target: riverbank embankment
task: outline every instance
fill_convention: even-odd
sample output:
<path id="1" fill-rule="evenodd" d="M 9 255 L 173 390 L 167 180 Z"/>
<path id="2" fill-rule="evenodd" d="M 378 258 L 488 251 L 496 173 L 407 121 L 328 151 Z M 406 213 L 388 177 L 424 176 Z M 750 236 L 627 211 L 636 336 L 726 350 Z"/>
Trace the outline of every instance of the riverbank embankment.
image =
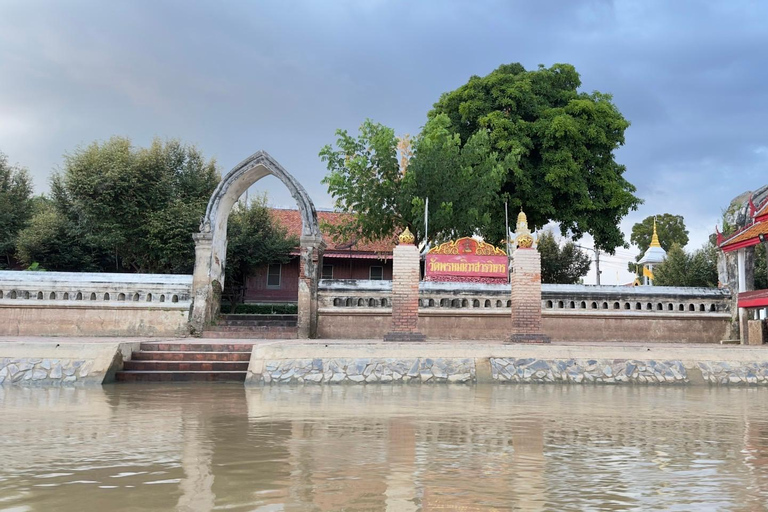
<path id="1" fill-rule="evenodd" d="M 250 386 L 285 384 L 455 383 L 516 383 L 721 385 L 768 386 L 768 346 L 638 343 L 557 343 L 536 345 L 489 343 L 451 340 L 420 343 L 386 343 L 376 340 L 241 340 L 253 345 L 245 385 Z M 112 381 L 115 374 L 143 342 L 220 344 L 223 340 L 169 338 L 169 339 L 46 337 L 2 337 L 0 341 L 0 385 L 97 385 Z"/>

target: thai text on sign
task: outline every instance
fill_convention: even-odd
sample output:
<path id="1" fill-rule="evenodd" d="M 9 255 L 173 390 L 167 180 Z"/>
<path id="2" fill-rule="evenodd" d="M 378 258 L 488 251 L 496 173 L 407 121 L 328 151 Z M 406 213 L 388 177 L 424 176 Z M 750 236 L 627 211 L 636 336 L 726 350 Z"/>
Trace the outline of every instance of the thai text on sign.
<path id="1" fill-rule="evenodd" d="M 485 277 L 506 279 L 508 275 L 508 259 L 505 252 L 489 244 L 466 237 L 442 244 L 430 250 L 426 256 L 425 267 L 426 276 L 433 278 L 444 276 L 470 277 Z"/>
<path id="2" fill-rule="evenodd" d="M 485 256 L 469 255 L 465 256 L 453 255 L 426 254 L 426 276 L 445 276 L 484 277 L 507 278 L 507 256 Z"/>

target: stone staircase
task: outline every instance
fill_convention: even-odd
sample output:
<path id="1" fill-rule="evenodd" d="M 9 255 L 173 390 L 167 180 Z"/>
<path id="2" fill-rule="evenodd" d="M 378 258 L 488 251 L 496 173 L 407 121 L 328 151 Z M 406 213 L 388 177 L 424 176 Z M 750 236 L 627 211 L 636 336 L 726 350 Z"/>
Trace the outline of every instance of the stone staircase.
<path id="1" fill-rule="evenodd" d="M 215 325 L 206 328 L 201 337 L 208 338 L 237 339 L 296 339 L 298 335 L 297 324 L 297 315 L 222 315 Z"/>
<path id="2" fill-rule="evenodd" d="M 132 359 L 124 363 L 124 370 L 116 373 L 116 381 L 121 382 L 233 381 L 242 382 L 245 380 L 253 343 L 141 343 L 140 350 L 132 354 Z"/>

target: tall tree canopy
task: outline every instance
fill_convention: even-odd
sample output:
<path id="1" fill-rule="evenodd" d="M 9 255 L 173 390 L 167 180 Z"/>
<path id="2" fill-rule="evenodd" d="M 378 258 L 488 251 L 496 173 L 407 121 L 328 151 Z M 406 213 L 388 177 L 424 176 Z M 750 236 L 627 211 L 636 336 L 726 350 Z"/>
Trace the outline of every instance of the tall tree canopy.
<path id="1" fill-rule="evenodd" d="M 32 184 L 31 179 L 26 169 L 16 167 L 9 164 L 6 155 L 0 152 L 0 268 L 7 268 L 11 267 L 15 254 L 15 248 L 18 234 L 28 222 L 32 214 L 33 203 L 32 198 Z"/>
<path id="2" fill-rule="evenodd" d="M 336 149 L 328 145 L 320 152 L 330 171 L 325 181 L 339 208 L 358 214 L 351 228 L 366 237 L 386 237 L 408 225 L 423 239 L 423 200 L 429 196 L 430 239 L 478 234 L 493 242 L 505 239 L 504 202 L 508 200 L 510 211 L 526 210 L 531 228 L 541 227 L 549 221 L 559 221 L 563 234 L 570 233 L 576 238 L 590 232 L 598 248 L 609 252 L 625 242 L 618 221 L 640 204 L 633 187 L 623 176 L 625 167 L 615 162 L 613 152 L 624 143 L 624 131 L 629 125 L 606 94 L 577 92 L 581 81 L 573 66 L 562 64 L 527 72 L 520 64 L 503 65 L 486 77 L 471 77 L 468 83 L 442 96 L 428 115 L 427 124 L 413 142 L 413 157 L 398 166 L 397 141 L 392 130 L 366 120 L 357 139 L 339 130 Z"/>
<path id="3" fill-rule="evenodd" d="M 675 243 L 683 247 L 689 242 L 689 233 L 686 227 L 683 216 L 666 213 L 658 215 L 649 216 L 633 226 L 630 241 L 640 249 L 640 253 L 637 258 L 639 260 L 648 248 L 651 242 L 655 220 L 660 244 L 664 250 L 668 252 Z"/>
<path id="4" fill-rule="evenodd" d="M 571 240 L 566 241 L 561 248 L 551 231 L 546 231 L 539 234 L 537 248 L 541 256 L 541 278 L 543 283 L 560 284 L 575 284 L 586 275 L 590 268 L 591 262 L 590 256 L 583 251 Z"/>
<path id="5" fill-rule="evenodd" d="M 34 261 L 51 270 L 72 270 L 162 272 L 182 273 L 191 272 L 194 262 L 194 244 L 190 235 L 197 230 L 208 200 L 220 178 L 214 161 L 206 161 L 197 149 L 174 140 L 164 142 L 156 139 L 148 148 L 136 148 L 128 138 L 115 137 L 103 143 L 94 143 L 65 157 L 63 170 L 51 179 L 51 202 L 42 206 L 26 229 L 20 234 L 19 253 L 28 264 Z"/>

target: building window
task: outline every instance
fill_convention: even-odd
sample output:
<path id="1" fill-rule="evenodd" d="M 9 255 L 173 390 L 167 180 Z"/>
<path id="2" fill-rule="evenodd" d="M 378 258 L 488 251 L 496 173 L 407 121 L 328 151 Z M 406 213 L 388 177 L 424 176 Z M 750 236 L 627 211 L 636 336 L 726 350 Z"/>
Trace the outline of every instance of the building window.
<path id="1" fill-rule="evenodd" d="M 371 280 L 383 280 L 383 267 L 381 266 L 371 266 L 370 268 L 370 272 L 369 277 Z"/>
<path id="2" fill-rule="evenodd" d="M 322 279 L 333 279 L 333 265 L 328 264 L 324 264 L 322 270 Z"/>
<path id="3" fill-rule="evenodd" d="M 280 288 L 281 282 L 281 264 L 271 264 L 268 266 L 267 283 L 267 288 Z"/>

